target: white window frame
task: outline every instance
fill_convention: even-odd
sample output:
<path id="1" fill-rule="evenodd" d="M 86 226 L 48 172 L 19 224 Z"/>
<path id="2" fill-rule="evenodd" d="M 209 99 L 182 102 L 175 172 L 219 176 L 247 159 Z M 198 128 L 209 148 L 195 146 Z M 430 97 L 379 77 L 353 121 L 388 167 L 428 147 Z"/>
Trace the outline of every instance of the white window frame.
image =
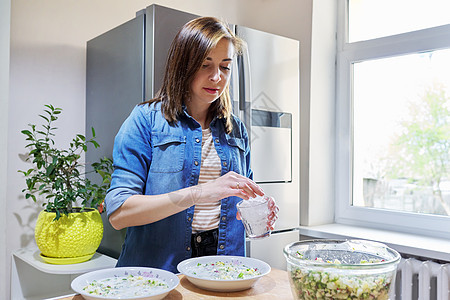
<path id="1" fill-rule="evenodd" d="M 450 25 L 446 25 L 364 41 L 348 43 L 348 0 L 339 0 L 338 9 L 337 44 L 336 121 L 335 198 L 335 223 L 369 227 L 387 230 L 391 230 L 450 239 L 450 217 L 445 216 L 429 215 L 352 206 L 352 176 L 353 138 L 352 133 L 353 123 L 351 86 L 352 74 L 352 63 L 367 60 L 392 57 L 397 55 L 415 53 L 446 48 L 450 48 Z"/>

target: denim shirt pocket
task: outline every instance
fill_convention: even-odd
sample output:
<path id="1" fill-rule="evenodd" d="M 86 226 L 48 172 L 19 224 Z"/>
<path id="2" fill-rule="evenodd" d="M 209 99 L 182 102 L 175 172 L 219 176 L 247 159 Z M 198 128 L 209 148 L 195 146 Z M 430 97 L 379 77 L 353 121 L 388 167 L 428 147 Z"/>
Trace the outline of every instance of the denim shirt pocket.
<path id="1" fill-rule="evenodd" d="M 168 134 L 152 133 L 151 141 L 152 145 L 152 161 L 150 167 L 150 172 L 161 173 L 169 173 L 178 172 L 183 170 L 184 164 L 184 160 L 186 144 L 186 137 L 184 136 Z"/>
<path id="2" fill-rule="evenodd" d="M 231 137 L 227 136 L 226 139 L 227 139 L 227 143 L 230 147 L 230 156 L 233 163 L 233 167 L 232 170 L 236 172 L 245 176 L 246 172 L 246 168 L 245 163 L 246 163 L 245 156 L 245 140 L 242 138 Z"/>

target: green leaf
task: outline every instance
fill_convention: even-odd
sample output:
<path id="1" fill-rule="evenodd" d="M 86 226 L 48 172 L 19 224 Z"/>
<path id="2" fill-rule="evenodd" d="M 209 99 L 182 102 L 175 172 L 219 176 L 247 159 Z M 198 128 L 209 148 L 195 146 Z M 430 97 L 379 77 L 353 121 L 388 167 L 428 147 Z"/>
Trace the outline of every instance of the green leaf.
<path id="1" fill-rule="evenodd" d="M 48 122 L 50 122 L 48 118 L 47 117 L 43 115 L 40 115 L 38 116 L 44 119 Z"/>
<path id="2" fill-rule="evenodd" d="M 91 142 L 94 146 L 96 148 L 100 147 L 100 146 L 95 140 L 91 140 Z"/>

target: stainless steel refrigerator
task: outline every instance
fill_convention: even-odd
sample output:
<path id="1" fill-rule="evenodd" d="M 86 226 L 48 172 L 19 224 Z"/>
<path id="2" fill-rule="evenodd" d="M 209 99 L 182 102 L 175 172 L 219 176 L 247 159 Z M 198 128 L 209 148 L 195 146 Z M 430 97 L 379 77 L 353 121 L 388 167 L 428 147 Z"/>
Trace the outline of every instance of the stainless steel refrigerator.
<path id="1" fill-rule="evenodd" d="M 254 172 L 254 179 L 264 190 L 266 194 L 274 197 L 280 209 L 277 223 L 271 237 L 261 240 L 247 240 L 247 255 L 261 259 L 276 267 L 284 269 L 286 265 L 282 250 L 285 245 L 299 239 L 298 227 L 300 223 L 299 218 L 299 81 L 299 41 L 236 25 L 232 25 L 233 30 L 248 43 L 247 52 L 235 62 L 231 85 L 233 104 L 233 112 L 244 121 L 250 136 L 251 158 L 251 166 Z M 87 42 L 86 122 L 87 136 L 93 126 L 101 146 L 98 151 L 87 151 L 86 161 L 93 161 L 103 156 L 112 157 L 113 140 L 121 125 L 136 104 L 151 98 L 161 85 L 167 53 L 171 42 L 182 25 L 198 16 L 157 5 L 151 5 L 136 14 L 135 18 Z M 118 257 L 125 234 L 125 230 L 115 231 L 106 219 L 106 214 L 102 214 L 105 227 L 104 235 L 99 251 L 114 257 Z"/>

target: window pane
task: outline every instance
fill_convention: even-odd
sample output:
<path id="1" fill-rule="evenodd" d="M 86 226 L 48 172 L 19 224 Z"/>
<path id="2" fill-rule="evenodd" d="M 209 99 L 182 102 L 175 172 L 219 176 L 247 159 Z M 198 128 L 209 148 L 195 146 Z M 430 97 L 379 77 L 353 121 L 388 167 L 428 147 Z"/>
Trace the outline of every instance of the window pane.
<path id="1" fill-rule="evenodd" d="M 354 142 L 353 165 L 353 205 L 429 214 L 450 215 L 450 67 L 450 49 L 361 62 L 353 64 L 353 118 Z"/>
<path id="2" fill-rule="evenodd" d="M 423 29 L 448 24 L 450 24 L 450 0 L 348 0 L 349 16 L 349 42 L 360 41 Z"/>

